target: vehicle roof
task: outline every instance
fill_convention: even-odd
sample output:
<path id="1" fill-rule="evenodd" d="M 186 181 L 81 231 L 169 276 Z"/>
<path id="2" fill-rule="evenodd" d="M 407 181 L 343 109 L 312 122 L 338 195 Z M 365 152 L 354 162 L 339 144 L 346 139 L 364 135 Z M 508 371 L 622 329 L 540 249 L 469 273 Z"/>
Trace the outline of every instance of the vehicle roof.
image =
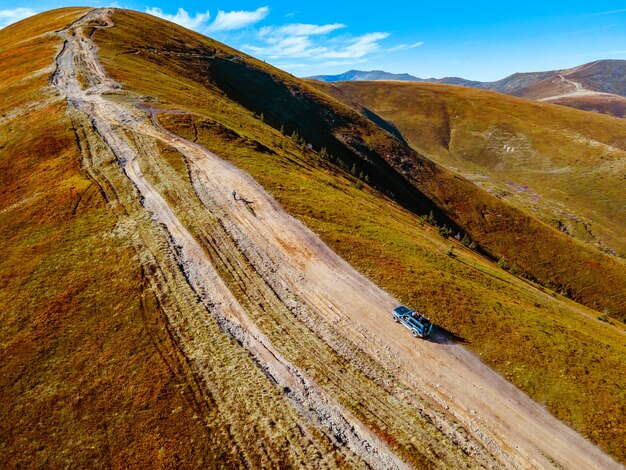
<path id="1" fill-rule="evenodd" d="M 414 311 L 412 310 L 403 305 L 402 305 L 395 308 L 394 311 L 400 314 L 403 314 L 408 313 Z"/>

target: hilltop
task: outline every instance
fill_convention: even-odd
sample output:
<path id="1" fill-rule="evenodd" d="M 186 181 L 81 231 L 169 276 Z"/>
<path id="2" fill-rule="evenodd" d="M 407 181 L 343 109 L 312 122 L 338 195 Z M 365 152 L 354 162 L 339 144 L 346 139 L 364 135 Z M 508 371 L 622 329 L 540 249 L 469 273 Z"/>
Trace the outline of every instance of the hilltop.
<path id="1" fill-rule="evenodd" d="M 411 147 L 401 132 L 370 111 L 364 115 L 311 85 L 214 40 L 149 15 L 117 9 L 61 9 L 38 15 L 0 30 L 0 117 L 1 233 L 8 249 L 0 264 L 2 318 L 2 460 L 11 466 L 149 466 L 314 467 L 399 468 L 579 465 L 618 468 L 618 464 L 595 445 L 625 462 L 624 413 L 624 294 L 616 291 L 626 277 L 622 262 L 551 227 L 480 188 Z M 433 320 L 437 328 L 430 340 L 417 340 L 390 319 L 390 310 L 401 302 L 419 309 Z M 520 267 L 517 276 L 496 263 L 500 255 Z"/>

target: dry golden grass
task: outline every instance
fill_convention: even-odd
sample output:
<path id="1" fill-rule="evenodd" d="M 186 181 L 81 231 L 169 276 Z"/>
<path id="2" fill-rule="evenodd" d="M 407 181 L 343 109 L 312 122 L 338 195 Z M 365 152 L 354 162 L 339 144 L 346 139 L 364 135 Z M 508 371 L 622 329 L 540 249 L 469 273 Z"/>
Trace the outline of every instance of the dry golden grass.
<path id="1" fill-rule="evenodd" d="M 74 130 L 62 102 L 44 103 L 54 96 L 47 89 L 49 72 L 25 80 L 37 70 L 51 66 L 60 42 L 54 36 L 40 34 L 63 27 L 84 13 L 85 9 L 67 9 L 46 13 L 0 31 L 2 114 L 32 102 L 43 107 L 1 123 L 2 147 L 0 151 L 0 231 L 5 248 L 0 264 L 0 286 L 2 363 L 0 376 L 2 433 L 1 459 L 8 467 L 120 466 L 154 464 L 173 467 L 182 456 L 191 456 L 198 464 L 226 443 L 213 441 L 204 417 L 216 417 L 215 410 L 208 406 L 166 329 L 162 312 L 146 287 L 131 245 L 112 235 L 118 222 L 95 185 L 80 170 L 81 157 Z M 221 449 L 225 459 L 232 458 L 226 446 Z M 16 40 L 25 41 L 14 47 Z"/>
<path id="2" fill-rule="evenodd" d="M 0 121 L 0 235 L 11 248 L 0 263 L 1 330 L 3 361 L 1 368 L 2 432 L 1 459 L 12 466 L 185 466 L 302 465 L 322 453 L 330 465 L 346 465 L 330 443 L 310 428 L 302 435 L 298 417 L 240 347 L 209 322 L 204 340 L 212 352 L 211 383 L 198 384 L 165 325 L 164 307 L 149 290 L 132 242 L 133 233 L 152 238 L 150 223 L 125 224 L 125 220 L 141 220 L 141 208 L 113 159 L 103 154 L 106 175 L 122 192 L 108 205 L 99 187 L 81 170 L 81 154 L 75 140 L 97 142 L 66 116 L 63 102 L 55 102 L 27 115 Z M 195 116 L 161 115 L 162 123 L 244 168 L 354 266 L 404 301 L 423 310 L 521 388 L 622 461 L 626 461 L 625 363 L 624 329 L 618 324 L 597 321 L 595 313 L 514 277 L 450 239 L 443 239 L 414 213 L 287 136 L 296 128 L 319 150 L 323 146 L 344 159 L 343 167 L 358 162 L 354 146 L 374 160 L 377 152 L 402 150 L 368 122 L 287 75 L 253 60 L 232 61 L 237 52 L 175 26 L 140 15 L 121 12 L 113 15 L 117 27 L 95 33 L 105 68 L 129 90 L 162 99 L 159 106 L 190 110 Z M 295 320 L 278 311 L 256 313 L 256 321 L 287 356 L 302 367 L 401 454 L 419 467 L 428 467 L 442 451 L 441 438 L 418 411 L 400 399 L 402 390 L 385 391 L 355 365 L 341 360 Z M 22 52 L 34 56 L 32 64 L 11 52 L 13 37 L 34 37 L 49 28 L 60 28 L 80 14 L 80 10 L 62 10 L 45 14 L 0 32 L 0 55 L 16 62 L 15 77 L 26 77 L 50 63 L 59 43 L 54 37 L 34 41 Z M 192 216 L 196 207 L 181 156 L 166 149 L 158 168 L 145 172 L 155 183 L 166 177 L 173 187 L 167 198 L 197 237 L 202 233 Z M 49 75 L 44 73 L 25 85 L 3 75 L 2 115 L 41 96 Z M 428 210 L 428 198 L 416 198 L 409 187 L 395 197 L 414 211 Z M 380 175 L 369 174 L 380 190 L 397 179 L 378 159 L 370 168 L 382 170 Z M 337 131 L 322 117 L 331 114 L 343 124 Z M 446 448 L 446 458 L 463 460 L 458 448 Z M 348 145 L 343 142 L 353 132 L 355 140 Z M 445 254 L 454 244 L 456 257 Z M 277 130 L 284 121 L 286 136 Z"/>
<path id="3" fill-rule="evenodd" d="M 407 303 L 425 312 L 439 325 L 479 354 L 489 364 L 559 417 L 623 460 L 624 450 L 620 442 L 626 430 L 623 384 L 625 349 L 623 326 L 612 320 L 613 325 L 596 320 L 597 314 L 547 290 L 529 284 L 507 273 L 454 241 L 443 239 L 419 218 L 382 197 L 366 185 L 360 190 L 356 180 L 318 161 L 314 155 L 303 155 L 287 140 L 275 148 L 277 153 L 258 152 L 250 142 L 227 136 L 221 126 L 213 121 L 169 115 L 161 117 L 169 128 L 231 160 L 251 174 L 293 214 L 319 234 L 334 250 L 378 284 Z M 263 145 L 270 145 L 274 138 L 260 127 L 254 138 Z M 591 413 L 588 404 L 591 395 L 597 406 Z M 446 254 L 450 246 L 454 246 L 455 257 Z"/>
<path id="4" fill-rule="evenodd" d="M 108 45 L 113 51 L 103 57 L 104 66 L 113 69 L 118 80 L 132 84 L 135 92 L 147 95 L 158 93 L 162 100 L 171 103 L 184 103 L 191 111 L 200 112 L 209 108 L 222 115 L 223 122 L 245 135 L 245 124 L 254 114 L 276 129 L 283 128 L 286 134 L 296 131 L 316 150 L 324 148 L 347 169 L 367 176 L 371 184 L 417 214 L 427 214 L 433 209 L 440 220 L 451 220 L 466 232 L 488 253 L 496 259 L 503 257 L 546 285 L 567 293 L 576 300 L 600 309 L 607 309 L 618 318 L 626 314 L 626 295 L 621 288 L 626 282 L 626 268 L 623 263 L 579 243 L 480 190 L 473 185 L 436 166 L 349 109 L 285 73 L 194 33 L 168 26 L 167 37 L 147 38 L 142 18 L 119 14 L 118 19 L 125 22 L 116 43 Z M 106 30 L 95 35 L 106 46 Z M 245 107 L 237 110 L 228 104 L 234 100 Z M 597 268 L 604 273 L 603 279 L 587 267 Z M 151 74 L 141 73 L 149 67 Z"/>

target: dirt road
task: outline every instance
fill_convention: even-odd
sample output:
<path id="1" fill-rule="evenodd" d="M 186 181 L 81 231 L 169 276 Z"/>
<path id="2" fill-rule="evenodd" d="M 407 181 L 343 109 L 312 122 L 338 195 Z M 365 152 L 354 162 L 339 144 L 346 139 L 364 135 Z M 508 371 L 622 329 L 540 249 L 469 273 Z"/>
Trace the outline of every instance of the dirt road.
<path id="1" fill-rule="evenodd" d="M 111 27 L 106 10 L 96 10 L 69 27 L 75 34 L 64 31 L 65 47 L 58 57 L 53 83 L 74 109 L 85 114 L 110 148 L 143 199 L 143 203 L 156 222 L 162 224 L 169 234 L 170 248 L 175 252 L 191 286 L 210 311 L 224 323 L 225 329 L 240 340 L 278 383 L 293 390 L 291 400 L 300 410 L 317 409 L 317 424 L 328 429 L 342 428 L 351 450 L 375 467 L 399 468 L 404 465 L 387 446 L 294 365 L 285 359 L 257 327 L 227 288 L 200 245 L 181 223 L 158 191 L 144 178 L 133 147 L 127 140 L 125 132 L 151 137 L 171 145 L 185 157 L 195 190 L 205 207 L 217 218 L 236 246 L 245 256 L 287 307 L 301 316 L 315 318 L 356 345 L 417 394 L 440 406 L 459 422 L 499 460 L 502 466 L 514 468 L 621 468 L 611 458 L 562 423 L 485 365 L 469 351 L 436 333 L 432 341 L 414 340 L 407 331 L 391 321 L 390 311 L 399 302 L 355 270 L 332 251 L 311 231 L 284 211 L 275 200 L 248 175 L 204 148 L 164 130 L 140 107 L 119 104 L 103 96 L 104 92 L 121 89 L 121 85 L 111 80 L 98 62 L 96 45 L 79 31 L 94 18 Z M 77 77 L 77 68 L 89 86 L 83 90 Z"/>
<path id="2" fill-rule="evenodd" d="M 107 10 L 95 10 L 69 27 L 73 33 L 63 32 L 65 44 L 56 61 L 57 68 L 52 78 L 53 84 L 75 109 L 87 115 L 95 129 L 112 151 L 142 198 L 142 203 L 156 222 L 165 226 L 169 243 L 185 273 L 190 285 L 207 308 L 218 320 L 224 329 L 246 347 L 258 363 L 275 382 L 287 390 L 292 403 L 301 413 L 334 436 L 339 435 L 348 448 L 371 466 L 378 468 L 405 468 L 406 464 L 391 452 L 386 445 L 305 374 L 281 355 L 251 320 L 217 273 L 203 249 L 178 219 L 165 200 L 145 178 L 139 166 L 136 152 L 116 126 L 125 126 L 136 130 L 139 117 L 133 110 L 108 101 L 101 96 L 102 92 L 117 90 L 121 86 L 108 77 L 96 58 L 97 46 L 83 35 L 82 26 L 98 19 L 110 27 Z M 81 89 L 76 69 L 89 84 L 88 90 Z M 188 347 L 187 352 L 192 360 L 194 348 Z"/>
<path id="3" fill-rule="evenodd" d="M 566 98 L 584 96 L 604 96 L 611 97 L 615 96 L 608 93 L 599 92 L 586 89 L 581 83 L 571 80 L 567 78 L 564 75 L 560 74 L 558 76 L 561 81 L 566 85 L 574 89 L 565 93 L 546 97 L 539 99 L 540 102 L 551 101 Z"/>

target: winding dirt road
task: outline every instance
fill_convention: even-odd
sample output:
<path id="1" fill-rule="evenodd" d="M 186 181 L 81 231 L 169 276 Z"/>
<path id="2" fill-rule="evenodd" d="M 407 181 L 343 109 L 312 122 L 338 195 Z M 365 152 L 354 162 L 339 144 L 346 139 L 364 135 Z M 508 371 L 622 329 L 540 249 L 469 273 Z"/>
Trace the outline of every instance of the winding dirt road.
<path id="1" fill-rule="evenodd" d="M 143 204 L 156 222 L 164 226 L 169 235 L 169 246 L 175 253 L 192 288 L 229 333 L 236 337 L 279 384 L 291 388 L 290 398 L 296 409 L 317 409 L 317 424 L 330 430 L 341 429 L 350 449 L 375 468 L 401 468 L 406 465 L 379 439 L 300 370 L 282 356 L 248 316 L 224 283 L 199 244 L 178 219 L 161 194 L 144 178 L 133 146 L 127 141 L 126 132 L 150 137 L 169 144 L 185 156 L 195 190 L 204 205 L 219 221 L 235 244 L 289 309 L 304 317 L 314 318 L 348 339 L 420 396 L 444 409 L 491 452 L 505 468 L 622 468 L 599 449 L 559 421 L 492 370 L 466 349 L 436 334 L 433 341 L 414 340 L 407 331 L 392 322 L 390 312 L 398 301 L 357 272 L 330 249 L 311 231 L 284 211 L 276 201 L 248 175 L 204 148 L 165 130 L 140 106 L 123 105 L 108 99 L 103 93 L 121 89 L 121 85 L 110 79 L 97 60 L 97 47 L 80 29 L 93 21 L 112 27 L 107 10 L 94 10 L 61 32 L 66 44 L 58 57 L 52 83 L 75 110 L 84 114 L 112 151 L 143 199 Z M 77 69 L 88 84 L 88 88 L 82 88 L 77 76 Z M 233 188 L 239 197 L 233 198 Z"/>
<path id="2" fill-rule="evenodd" d="M 612 97 L 616 96 L 609 93 L 599 92 L 591 90 L 586 89 L 581 83 L 571 80 L 567 78 L 564 75 L 560 74 L 558 76 L 563 83 L 569 86 L 573 87 L 573 90 L 565 93 L 546 97 L 536 100 L 542 102 L 558 100 L 563 98 L 567 98 L 585 96 L 603 96 Z"/>

